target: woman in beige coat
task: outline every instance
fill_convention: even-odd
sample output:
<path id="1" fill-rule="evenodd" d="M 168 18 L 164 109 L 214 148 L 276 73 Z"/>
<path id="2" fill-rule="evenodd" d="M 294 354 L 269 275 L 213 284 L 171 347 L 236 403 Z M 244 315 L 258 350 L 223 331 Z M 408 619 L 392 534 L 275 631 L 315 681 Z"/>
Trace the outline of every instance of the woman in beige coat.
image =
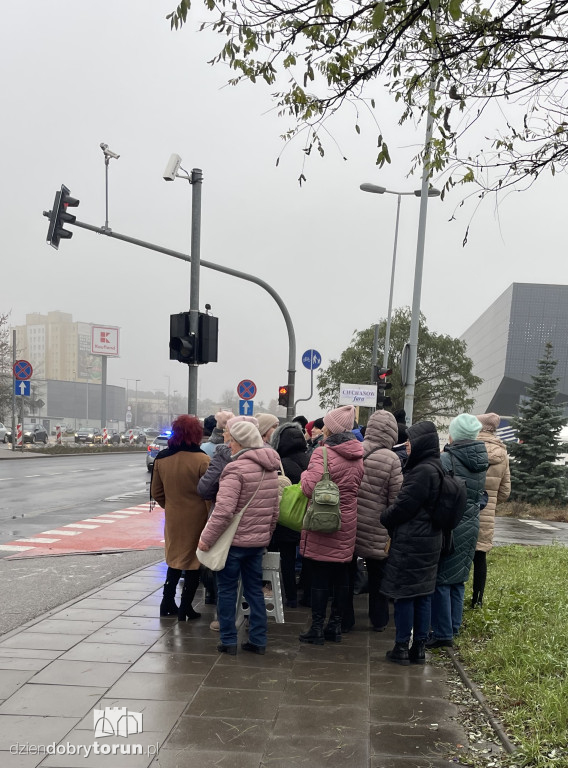
<path id="1" fill-rule="evenodd" d="M 476 416 L 482 424 L 482 430 L 476 439 L 484 441 L 489 460 L 489 467 L 486 474 L 486 482 L 485 489 L 488 495 L 487 505 L 480 512 L 480 526 L 474 561 L 472 607 L 481 606 L 486 582 L 487 570 L 486 555 L 493 545 L 496 505 L 507 500 L 510 494 L 511 486 L 508 455 L 505 444 L 495 434 L 500 422 L 500 416 L 494 413 L 489 413 Z"/>
<path id="2" fill-rule="evenodd" d="M 199 562 L 195 554 L 200 535 L 207 522 L 208 503 L 201 498 L 197 491 L 198 482 L 207 470 L 211 458 L 200 449 L 203 429 L 198 419 L 188 415 L 181 415 L 172 423 L 172 435 L 168 442 L 168 449 L 163 450 L 155 457 L 151 486 L 151 495 L 165 511 L 164 537 L 165 541 L 165 558 L 168 568 L 160 611 L 160 616 L 169 616 L 177 613 L 179 621 L 199 618 L 200 614 L 194 611 L 191 604 L 199 583 Z M 179 609 L 175 602 L 175 594 L 182 570 L 186 571 Z"/>

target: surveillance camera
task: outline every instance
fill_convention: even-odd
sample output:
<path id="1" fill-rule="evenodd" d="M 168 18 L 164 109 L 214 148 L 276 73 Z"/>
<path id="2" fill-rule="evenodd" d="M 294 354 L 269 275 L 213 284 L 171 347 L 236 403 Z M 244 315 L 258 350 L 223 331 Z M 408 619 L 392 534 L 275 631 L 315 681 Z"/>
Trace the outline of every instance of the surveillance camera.
<path id="1" fill-rule="evenodd" d="M 170 158 L 164 171 L 163 176 L 164 180 L 169 181 L 174 181 L 181 164 L 182 158 L 177 154 L 172 154 Z"/>
<path id="2" fill-rule="evenodd" d="M 100 147 L 103 151 L 103 153 L 107 159 L 108 158 L 119 159 L 120 155 L 116 153 L 109 149 L 108 145 L 104 143 L 100 143 Z"/>
<path id="3" fill-rule="evenodd" d="M 205 309 L 208 311 L 212 310 L 211 309 L 211 305 L 208 303 L 205 304 Z"/>

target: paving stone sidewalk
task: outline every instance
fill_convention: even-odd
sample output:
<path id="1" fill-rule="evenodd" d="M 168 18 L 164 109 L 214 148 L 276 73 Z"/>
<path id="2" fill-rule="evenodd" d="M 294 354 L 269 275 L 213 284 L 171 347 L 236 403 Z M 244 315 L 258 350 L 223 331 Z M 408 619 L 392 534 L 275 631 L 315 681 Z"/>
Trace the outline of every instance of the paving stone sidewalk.
<path id="1" fill-rule="evenodd" d="M 298 635 L 308 618 L 309 609 L 286 610 L 286 624 L 277 625 L 269 618 L 269 643 L 265 657 L 240 651 L 236 658 L 217 653 L 218 634 L 208 629 L 215 607 L 201 605 L 202 619 L 181 624 L 175 619 L 159 619 L 158 610 L 166 568 L 164 563 L 141 569 L 0 640 L 0 763 L 3 768 L 121 768 L 126 765 L 135 768 L 290 768 L 298 766 L 309 768 L 440 768 L 449 764 L 444 743 L 467 746 L 466 734 L 456 721 L 457 707 L 449 701 L 445 669 L 429 665 L 401 667 L 385 661 L 385 652 L 395 640 L 392 628 L 383 633 L 370 632 L 365 614 L 366 595 L 356 598 L 356 629 L 344 637 L 342 643 L 315 647 L 299 643 Z M 240 641 L 246 638 L 246 627 L 242 627 Z"/>

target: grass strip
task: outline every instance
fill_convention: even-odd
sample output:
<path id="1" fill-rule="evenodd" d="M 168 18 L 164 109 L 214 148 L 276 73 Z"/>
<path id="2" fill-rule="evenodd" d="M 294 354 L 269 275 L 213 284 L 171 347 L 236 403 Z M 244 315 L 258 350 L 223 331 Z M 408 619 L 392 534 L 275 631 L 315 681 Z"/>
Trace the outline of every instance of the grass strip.
<path id="1" fill-rule="evenodd" d="M 510 761 L 516 765 L 534 768 L 568 768 L 568 548 L 559 546 L 528 547 L 513 545 L 493 549 L 488 556 L 488 575 L 483 607 L 464 611 L 464 624 L 459 642 L 459 654 L 471 677 L 479 686 L 519 750 Z"/>

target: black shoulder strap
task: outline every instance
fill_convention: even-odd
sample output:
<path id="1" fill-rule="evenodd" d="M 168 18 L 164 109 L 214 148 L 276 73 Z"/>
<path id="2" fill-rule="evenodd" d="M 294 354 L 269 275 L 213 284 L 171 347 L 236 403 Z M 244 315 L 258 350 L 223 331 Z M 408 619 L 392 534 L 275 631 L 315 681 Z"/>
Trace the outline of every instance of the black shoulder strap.
<path id="1" fill-rule="evenodd" d="M 382 446 L 378 446 L 365 455 L 363 457 L 363 461 L 364 461 L 370 456 L 377 451 L 381 449 Z"/>

